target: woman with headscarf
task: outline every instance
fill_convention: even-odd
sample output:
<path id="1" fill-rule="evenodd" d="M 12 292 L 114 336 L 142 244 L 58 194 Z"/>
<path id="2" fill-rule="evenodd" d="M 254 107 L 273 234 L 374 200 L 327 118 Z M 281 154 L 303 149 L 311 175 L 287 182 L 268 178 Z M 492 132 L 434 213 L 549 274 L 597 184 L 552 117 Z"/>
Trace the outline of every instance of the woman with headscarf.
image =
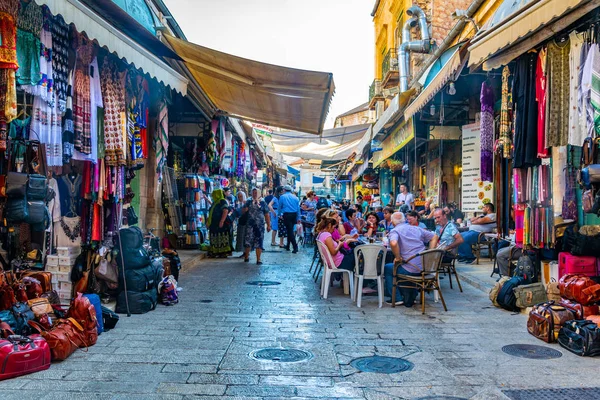
<path id="1" fill-rule="evenodd" d="M 266 204 L 263 199 L 259 197 L 259 191 L 257 188 L 253 188 L 251 193 L 252 197 L 245 204 L 244 211 L 248 213 L 248 219 L 246 231 L 245 252 L 244 262 L 249 262 L 249 256 L 251 251 L 256 250 L 257 261 L 257 265 L 261 265 L 261 255 L 264 248 L 263 244 L 265 231 L 265 222 L 267 225 L 267 232 L 271 232 L 271 227 L 269 211 Z"/>
<path id="2" fill-rule="evenodd" d="M 231 221 L 228 216 L 229 212 L 229 206 L 227 201 L 225 200 L 223 190 L 219 189 L 215 189 L 211 196 L 213 201 L 209 213 L 207 222 L 209 229 L 210 247 L 208 256 L 211 257 L 225 258 L 232 253 L 231 243 L 230 230 Z"/>
<path id="3" fill-rule="evenodd" d="M 237 205 L 232 215 L 233 219 L 237 219 L 237 229 L 235 251 L 238 252 L 245 252 L 245 248 L 244 244 L 246 232 L 248 217 L 248 213 L 243 211 L 247 200 L 247 195 L 242 191 L 238 191 L 237 196 Z M 239 258 L 246 256 L 243 253 Z"/>

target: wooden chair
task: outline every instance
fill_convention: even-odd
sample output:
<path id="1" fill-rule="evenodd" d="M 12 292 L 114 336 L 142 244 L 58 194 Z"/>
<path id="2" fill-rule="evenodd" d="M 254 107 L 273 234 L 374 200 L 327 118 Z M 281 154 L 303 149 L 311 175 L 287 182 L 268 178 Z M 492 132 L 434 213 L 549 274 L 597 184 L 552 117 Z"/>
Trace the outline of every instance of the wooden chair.
<path id="1" fill-rule="evenodd" d="M 444 256 L 442 257 L 442 261 L 440 267 L 439 272 L 446 274 L 448 274 L 449 280 L 449 284 L 451 289 L 453 288 L 452 283 L 452 274 L 454 274 L 456 278 L 457 283 L 461 293 L 463 292 L 461 284 L 458 276 L 456 270 L 455 264 L 458 257 L 457 254 L 457 249 L 455 248 L 450 251 L 446 251 Z M 451 258 L 450 262 L 444 262 L 444 258 Z"/>
<path id="2" fill-rule="evenodd" d="M 476 256 L 476 264 L 479 265 L 480 258 L 482 249 L 488 247 L 488 254 L 491 262 L 493 259 L 494 255 L 492 250 L 492 246 L 494 242 L 494 239 L 486 235 L 490 233 L 480 233 L 478 237 L 477 243 L 473 244 L 472 247 L 473 254 Z M 491 232 L 495 235 L 497 232 Z"/>
<path id="3" fill-rule="evenodd" d="M 434 249 L 424 251 L 406 260 L 402 263 L 395 263 L 393 272 L 392 307 L 395 307 L 396 299 L 396 288 L 409 288 L 413 289 L 416 285 L 417 290 L 421 290 L 421 297 L 422 313 L 425 314 L 425 290 L 437 290 L 445 311 L 447 311 L 447 307 L 439 284 L 439 271 L 441 266 L 442 258 L 445 252 L 442 250 Z M 423 268 L 420 275 L 416 276 L 409 275 L 397 274 L 397 268 L 404 264 L 415 265 L 410 262 L 417 257 L 421 257 L 422 265 Z"/>

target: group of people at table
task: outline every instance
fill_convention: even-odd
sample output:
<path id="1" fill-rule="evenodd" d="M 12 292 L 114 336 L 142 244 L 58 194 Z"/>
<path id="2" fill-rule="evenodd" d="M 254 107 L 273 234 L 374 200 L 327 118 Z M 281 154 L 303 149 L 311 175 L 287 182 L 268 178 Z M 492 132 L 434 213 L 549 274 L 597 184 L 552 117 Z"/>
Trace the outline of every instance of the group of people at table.
<path id="1" fill-rule="evenodd" d="M 364 219 L 356 216 L 357 212 L 353 207 L 341 212 L 330 208 L 319 209 L 316 215 L 315 233 L 317 240 L 324 243 L 332 258 L 336 268 L 350 270 L 355 270 L 354 246 L 379 239 L 382 245 L 387 246 L 388 250 L 384 272 L 386 295 L 390 298 L 393 287 L 393 270 L 395 264 L 399 264 L 396 274 L 420 276 L 422 269 L 420 257 L 413 257 L 428 249 L 441 249 L 445 251 L 444 262 L 449 262 L 455 257 L 464 262 L 472 262 L 474 258 L 471 245 L 476 243 L 481 232 L 492 232 L 495 226 L 494 204 L 488 203 L 482 209 L 483 214 L 468 220 L 468 227 L 461 227 L 463 220 L 453 219 L 454 212 L 447 207 L 434 209 L 432 215 L 435 225 L 435 230 L 428 230 L 420 220 L 422 214 L 416 211 L 399 212 L 390 207 L 385 207 L 380 215 L 376 212 L 369 212 Z M 413 306 L 418 293 L 415 287 L 396 288 L 396 305 Z M 368 292 L 372 289 L 366 288 L 362 290 Z M 391 299 L 385 302 L 391 305 Z"/>

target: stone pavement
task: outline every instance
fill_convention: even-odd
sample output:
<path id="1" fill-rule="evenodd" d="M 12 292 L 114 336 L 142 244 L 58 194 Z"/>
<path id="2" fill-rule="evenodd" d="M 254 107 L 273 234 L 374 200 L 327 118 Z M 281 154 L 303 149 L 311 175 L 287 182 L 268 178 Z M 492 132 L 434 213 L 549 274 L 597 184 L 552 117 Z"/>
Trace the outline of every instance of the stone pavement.
<path id="1" fill-rule="evenodd" d="M 492 307 L 485 293 L 465 283 L 461 294 L 456 287 L 450 291 L 446 278 L 442 283 L 449 312 L 427 295 L 426 315 L 422 315 L 419 307 L 377 308 L 377 297 L 365 297 L 359 310 L 336 284 L 327 300 L 320 299 L 318 286 L 308 274 L 309 250 L 299 255 L 268 249 L 262 267 L 235 259 L 202 261 L 182 274 L 181 304 L 171 307 L 158 306 L 157 310 L 144 315 L 122 316 L 117 328 L 100 336 L 97 344 L 86 351 L 78 351 L 66 361 L 54 363 L 48 371 L 0 382 L 0 399 L 217 399 L 303 398 L 430 399 L 507 399 L 502 391 L 517 389 L 599 387 L 598 361 L 590 358 L 579 358 L 563 350 L 561 359 L 533 360 L 513 357 L 501 352 L 502 346 L 514 343 L 546 345 L 526 333 L 526 315 L 506 312 Z M 409 372 L 385 374 L 359 372 L 349 364 L 354 358 L 373 355 L 401 357 L 415 364 Z M 248 353 L 266 347 L 288 347 L 311 351 L 315 355 L 310 361 L 296 363 L 277 363 L 251 360 Z M 262 287 L 246 285 L 250 280 L 270 280 L 282 282 L 277 286 Z"/>

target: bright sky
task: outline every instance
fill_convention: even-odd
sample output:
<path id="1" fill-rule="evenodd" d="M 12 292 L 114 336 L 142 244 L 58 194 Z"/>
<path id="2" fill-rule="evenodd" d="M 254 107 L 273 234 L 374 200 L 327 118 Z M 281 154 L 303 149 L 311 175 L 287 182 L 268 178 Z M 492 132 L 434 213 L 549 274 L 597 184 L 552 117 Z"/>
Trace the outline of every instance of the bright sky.
<path id="1" fill-rule="evenodd" d="M 371 13 L 375 0 L 221 0 L 217 1 L 201 0 L 164 0 L 189 41 L 227 53 L 264 62 L 295 68 L 329 72 L 333 73 L 336 90 L 325 127 L 332 128 L 335 117 L 367 101 L 369 86 L 374 78 L 374 31 Z"/>

